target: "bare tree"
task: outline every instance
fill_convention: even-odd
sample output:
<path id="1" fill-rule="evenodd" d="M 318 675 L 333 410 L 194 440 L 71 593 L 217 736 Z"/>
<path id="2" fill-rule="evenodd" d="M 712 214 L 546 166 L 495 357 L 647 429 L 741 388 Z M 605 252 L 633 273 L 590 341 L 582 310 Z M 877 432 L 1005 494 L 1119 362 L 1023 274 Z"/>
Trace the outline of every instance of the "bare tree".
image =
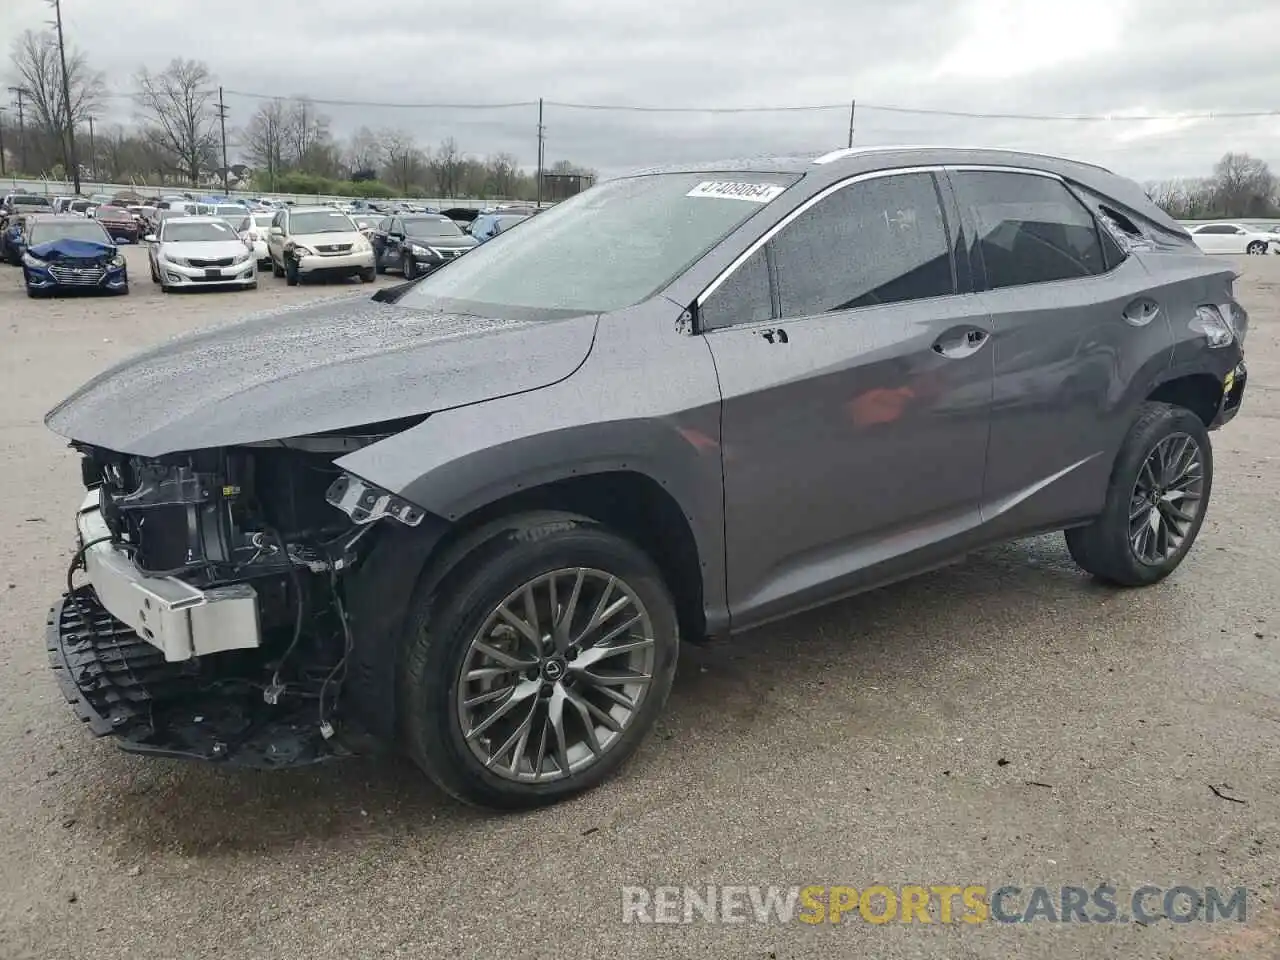
<path id="1" fill-rule="evenodd" d="M 144 67 L 136 78 L 137 88 L 136 100 L 154 140 L 171 155 L 175 163 L 189 178 L 192 185 L 198 185 L 201 170 L 212 166 L 217 138 L 217 115 L 214 109 L 216 92 L 213 88 L 215 81 L 207 65 L 193 60 L 174 59 L 162 73 L 152 75 Z"/>
<path id="2" fill-rule="evenodd" d="M 514 198 L 521 175 L 517 158 L 510 153 L 499 153 L 488 158 L 485 165 L 485 177 L 487 188 L 493 195 L 503 198 Z"/>
<path id="3" fill-rule="evenodd" d="M 68 161 L 66 137 L 67 123 L 67 105 L 64 100 L 57 37 L 52 31 L 38 32 L 27 30 L 14 41 L 11 53 L 12 72 L 28 104 L 28 139 L 24 146 L 33 156 L 35 163 L 27 163 L 35 169 L 42 169 L 61 157 L 65 166 Z M 67 68 L 71 122 L 82 125 L 102 104 L 106 91 L 102 74 L 91 69 L 83 52 L 73 49 L 68 51 Z"/>
<path id="4" fill-rule="evenodd" d="M 375 171 L 384 159 L 384 147 L 379 137 L 366 126 L 361 126 L 350 138 L 345 153 L 345 162 L 352 175 Z"/>
<path id="5" fill-rule="evenodd" d="M 442 196 L 451 197 L 457 194 L 465 164 L 465 160 L 455 140 L 451 137 L 443 140 L 430 161 L 430 167 L 435 177 L 437 186 Z"/>
<path id="6" fill-rule="evenodd" d="M 259 170 L 265 170 L 267 174 L 268 189 L 275 190 L 275 180 L 284 170 L 284 143 L 287 114 L 287 105 L 283 99 L 274 99 L 261 105 L 251 118 L 241 134 L 241 153 Z"/>
<path id="7" fill-rule="evenodd" d="M 403 192 L 408 192 L 415 183 L 419 183 L 425 170 L 424 157 L 411 134 L 403 130 L 389 129 L 379 133 L 382 149 L 384 177 Z"/>
<path id="8" fill-rule="evenodd" d="M 1223 216 L 1269 216 L 1276 183 L 1267 164 L 1263 161 L 1242 153 L 1226 153 L 1215 166 L 1211 182 L 1219 210 Z"/>
<path id="9" fill-rule="evenodd" d="M 288 102 L 284 120 L 284 134 L 285 154 L 288 161 L 295 166 L 305 170 L 304 160 L 313 153 L 315 147 L 324 143 L 329 139 L 329 118 L 320 114 L 313 103 L 306 97 L 296 97 Z"/>

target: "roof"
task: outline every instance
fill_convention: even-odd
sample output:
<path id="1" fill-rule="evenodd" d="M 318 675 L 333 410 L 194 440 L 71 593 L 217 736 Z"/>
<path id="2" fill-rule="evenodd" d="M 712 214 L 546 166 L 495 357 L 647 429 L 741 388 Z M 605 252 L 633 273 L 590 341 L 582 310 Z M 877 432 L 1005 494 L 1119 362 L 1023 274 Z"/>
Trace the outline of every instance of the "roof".
<path id="1" fill-rule="evenodd" d="M 166 224 L 178 222 L 206 222 L 221 223 L 225 222 L 225 217 L 209 214 L 204 215 L 189 215 L 164 218 Z"/>

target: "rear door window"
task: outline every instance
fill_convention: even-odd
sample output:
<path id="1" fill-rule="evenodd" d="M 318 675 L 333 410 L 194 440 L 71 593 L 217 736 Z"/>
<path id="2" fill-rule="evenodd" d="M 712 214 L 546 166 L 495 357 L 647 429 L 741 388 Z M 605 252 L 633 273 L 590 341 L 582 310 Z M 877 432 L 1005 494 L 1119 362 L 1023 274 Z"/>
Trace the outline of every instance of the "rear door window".
<path id="1" fill-rule="evenodd" d="M 960 204 L 970 210 L 977 230 L 975 241 L 991 289 L 1094 276 L 1106 272 L 1108 265 L 1096 222 L 1086 207 L 1057 178 L 1012 172 L 960 171 L 951 174 Z"/>

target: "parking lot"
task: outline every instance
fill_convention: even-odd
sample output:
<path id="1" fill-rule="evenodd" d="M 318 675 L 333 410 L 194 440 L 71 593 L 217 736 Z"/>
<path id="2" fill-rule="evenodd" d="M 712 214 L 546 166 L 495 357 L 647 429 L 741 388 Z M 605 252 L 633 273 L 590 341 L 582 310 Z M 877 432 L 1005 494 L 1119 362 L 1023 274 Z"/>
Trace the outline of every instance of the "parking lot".
<path id="1" fill-rule="evenodd" d="M 0 958 L 573 956 L 580 957 L 1280 957 L 1280 753 L 1280 511 L 1280 257 L 1240 257 L 1240 298 L 1250 310 L 1249 385 L 1241 415 L 1215 436 L 1214 500 L 1197 546 L 1171 579 L 1144 591 L 1113 592 L 1079 574 L 1058 535 L 985 551 L 956 566 L 707 649 L 686 648 L 665 720 L 623 775 L 582 798 L 539 813 L 499 816 L 466 809 L 436 793 L 408 763 L 356 761 L 284 773 L 239 772 L 130 757 L 87 735 L 64 702 L 47 667 L 43 635 L 47 607 L 63 588 L 81 482 L 75 457 L 40 422 L 49 407 L 99 370 L 166 337 L 279 305 L 335 296 L 368 296 L 374 288 L 354 282 L 290 287 L 264 274 L 256 291 L 161 295 L 149 280 L 144 248 L 129 247 L 130 296 L 28 301 L 17 269 L 0 267 L 0 464 L 4 464 L 0 530 L 7 539 L 0 585 Z M 948 885 L 1092 887 L 1249 887 L 1247 923 L 977 924 L 868 923 L 853 914 L 844 924 L 623 924 L 623 885 Z"/>

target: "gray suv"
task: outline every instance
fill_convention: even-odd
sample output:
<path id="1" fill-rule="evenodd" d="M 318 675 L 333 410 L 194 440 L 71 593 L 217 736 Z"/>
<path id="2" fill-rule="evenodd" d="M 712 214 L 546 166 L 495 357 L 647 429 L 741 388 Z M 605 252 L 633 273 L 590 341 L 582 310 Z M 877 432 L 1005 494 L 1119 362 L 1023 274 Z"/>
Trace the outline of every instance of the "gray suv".
<path id="1" fill-rule="evenodd" d="M 454 797 L 495 808 L 543 805 L 599 783 L 633 752 L 664 707 L 681 644 L 728 635 L 946 563 L 988 543 L 1062 529 L 1071 555 L 1090 574 L 1121 587 L 1150 584 L 1174 571 L 1194 542 L 1208 506 L 1214 470 L 1209 432 L 1237 414 L 1245 386 L 1246 313 L 1234 299 L 1232 265 L 1208 257 L 1132 183 L 1092 165 L 999 150 L 853 149 L 829 154 L 656 171 L 610 181 L 562 203 L 411 284 L 270 314 L 166 343 L 97 377 L 52 411 L 46 421 L 81 453 L 85 494 L 66 594 L 51 610 L 47 644 L 64 693 L 90 728 L 134 752 L 276 768 L 396 746 Z"/>

